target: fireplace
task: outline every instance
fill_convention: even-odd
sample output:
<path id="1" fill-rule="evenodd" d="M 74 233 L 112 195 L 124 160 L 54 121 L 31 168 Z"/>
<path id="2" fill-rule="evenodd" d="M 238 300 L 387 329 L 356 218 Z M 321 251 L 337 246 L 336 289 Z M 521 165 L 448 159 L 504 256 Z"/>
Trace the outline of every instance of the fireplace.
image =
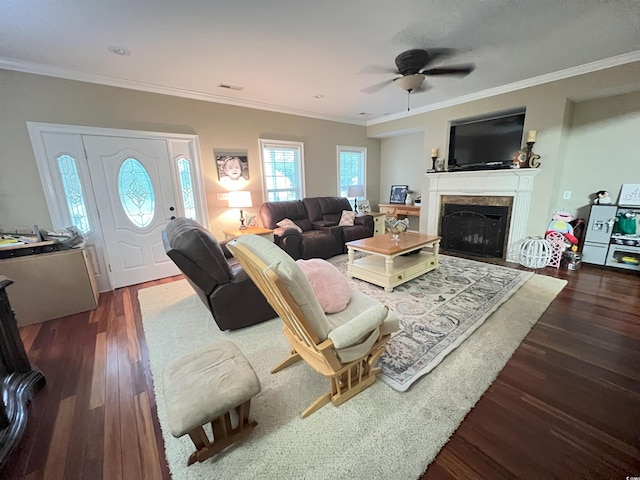
<path id="1" fill-rule="evenodd" d="M 423 186 L 420 230 L 431 235 L 441 235 L 441 220 L 444 215 L 444 206 L 448 203 L 452 204 L 498 206 L 506 207 L 508 210 L 501 257 L 509 261 L 517 261 L 517 245 L 519 240 L 526 237 L 527 224 L 531 205 L 531 194 L 533 190 L 534 178 L 541 170 L 528 168 L 490 171 L 448 172 L 426 173 Z M 499 244 L 499 239 L 494 241 Z"/>
<path id="2" fill-rule="evenodd" d="M 509 223 L 510 207 L 497 205 L 483 205 L 448 203 L 443 203 L 443 213 L 441 217 L 440 234 L 442 238 L 441 247 L 446 251 L 464 253 L 482 257 L 503 258 L 506 245 L 506 235 Z"/>

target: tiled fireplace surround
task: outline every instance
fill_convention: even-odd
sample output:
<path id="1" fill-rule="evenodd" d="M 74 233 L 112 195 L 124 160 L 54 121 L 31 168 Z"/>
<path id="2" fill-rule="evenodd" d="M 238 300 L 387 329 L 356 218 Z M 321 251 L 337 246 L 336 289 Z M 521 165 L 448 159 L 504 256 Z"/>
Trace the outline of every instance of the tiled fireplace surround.
<path id="1" fill-rule="evenodd" d="M 533 190 L 534 177 L 539 173 L 539 169 L 511 169 L 507 170 L 492 170 L 461 172 L 447 172 L 427 173 L 422 195 L 423 201 L 421 224 L 426 224 L 426 234 L 438 235 L 442 212 L 443 196 L 451 203 L 452 197 L 467 197 L 460 199 L 463 204 L 483 205 L 511 204 L 511 208 L 506 253 L 506 260 L 516 262 L 516 252 L 513 247 L 520 239 L 524 238 L 531 205 L 531 194 Z M 504 202 L 496 201 L 495 197 L 507 197 Z"/>

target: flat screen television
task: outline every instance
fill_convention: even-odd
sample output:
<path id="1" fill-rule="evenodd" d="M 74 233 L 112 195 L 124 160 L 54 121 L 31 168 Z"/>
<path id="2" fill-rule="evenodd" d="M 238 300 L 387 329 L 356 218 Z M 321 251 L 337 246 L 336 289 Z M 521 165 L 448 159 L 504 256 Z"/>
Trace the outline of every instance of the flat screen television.
<path id="1" fill-rule="evenodd" d="M 516 113 L 503 114 L 470 121 L 453 122 L 450 128 L 448 167 L 448 171 L 510 168 L 513 161 L 514 153 L 522 148 L 525 112 L 521 111 Z"/>

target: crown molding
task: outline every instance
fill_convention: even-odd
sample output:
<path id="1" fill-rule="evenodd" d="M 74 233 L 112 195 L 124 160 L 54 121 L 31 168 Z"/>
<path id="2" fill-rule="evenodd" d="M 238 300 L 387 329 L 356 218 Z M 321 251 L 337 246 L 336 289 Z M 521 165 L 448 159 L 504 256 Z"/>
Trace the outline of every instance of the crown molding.
<path id="1" fill-rule="evenodd" d="M 411 111 L 388 115 L 367 121 L 344 117 L 320 114 L 313 112 L 260 102 L 245 100 L 143 82 L 119 79 L 103 75 L 98 75 L 42 64 L 20 61 L 0 56 L 0 69 L 10 70 L 115 87 L 160 94 L 267 111 L 364 126 L 370 126 L 425 113 L 526 88 L 629 63 L 640 61 L 640 50 L 632 52 L 524 80 L 425 106 L 416 108 Z"/>
<path id="2" fill-rule="evenodd" d="M 278 105 L 239 99 L 218 95 L 142 82 L 120 79 L 103 75 L 91 74 L 44 64 L 20 61 L 0 56 L 0 69 L 3 69 L 84 82 L 134 90 L 180 97 L 191 99 L 255 109 L 337 122 L 366 126 L 366 120 L 359 121 L 349 118 L 321 114 L 304 110 L 285 107 Z"/>
<path id="3" fill-rule="evenodd" d="M 566 69 L 501 86 L 425 106 L 414 109 L 412 111 L 389 115 L 375 119 L 369 120 L 366 125 L 370 126 L 385 123 L 390 121 L 409 117 L 465 103 L 535 86 L 589 73 L 600 70 L 634 62 L 640 61 L 640 50 L 639 50 Z"/>

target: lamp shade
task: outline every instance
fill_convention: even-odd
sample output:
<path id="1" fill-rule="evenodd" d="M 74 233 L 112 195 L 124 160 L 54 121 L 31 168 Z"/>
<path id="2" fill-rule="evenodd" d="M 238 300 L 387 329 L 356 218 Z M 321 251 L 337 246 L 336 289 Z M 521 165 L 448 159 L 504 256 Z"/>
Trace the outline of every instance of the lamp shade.
<path id="1" fill-rule="evenodd" d="M 252 207 L 252 199 L 250 191 L 231 191 L 228 195 L 228 206 L 231 208 L 241 208 Z"/>
<path id="2" fill-rule="evenodd" d="M 364 196 L 364 190 L 362 185 L 350 185 L 348 188 L 347 196 L 350 197 L 360 197 Z"/>

